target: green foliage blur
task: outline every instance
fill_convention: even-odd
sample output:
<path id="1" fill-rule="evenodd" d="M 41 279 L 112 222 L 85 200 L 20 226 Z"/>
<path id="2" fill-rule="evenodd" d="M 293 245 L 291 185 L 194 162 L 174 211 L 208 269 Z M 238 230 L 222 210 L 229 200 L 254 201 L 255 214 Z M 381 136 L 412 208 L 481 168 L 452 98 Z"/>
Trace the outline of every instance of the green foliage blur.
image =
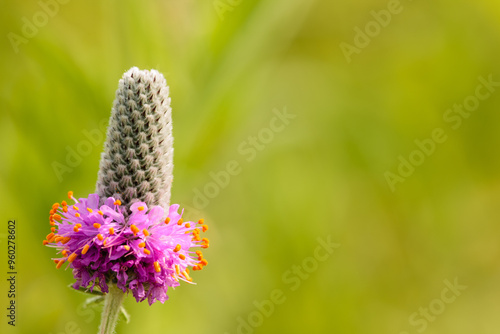
<path id="1" fill-rule="evenodd" d="M 496 1 L 415 1 L 243 0 L 61 1 L 44 9 L 43 4 L 52 2 L 2 0 L 0 16 L 0 104 L 0 202 L 2 207 L 0 238 L 1 333 L 97 333 L 100 307 L 82 307 L 86 297 L 66 287 L 73 282 L 71 270 L 57 270 L 51 259 L 56 253 L 41 243 L 49 231 L 48 212 L 54 202 L 63 200 L 70 189 L 80 198 L 94 191 L 104 133 L 119 79 L 131 66 L 162 71 L 169 84 L 172 101 L 175 143 L 173 201 L 182 205 L 188 218 L 206 220 L 211 247 L 203 253 L 210 263 L 202 272 L 191 273 L 196 285 L 180 284 L 164 305 L 137 304 L 131 296 L 124 302 L 132 322 L 119 322 L 117 333 L 395 333 L 498 333 L 500 326 L 500 153 L 500 88 L 493 83 L 500 82 L 500 4 Z M 7 325 L 7 220 L 16 219 L 17 231 L 16 327 Z M 341 245 L 333 249 L 320 248 L 329 241 Z M 454 291 L 448 287 L 457 280 L 463 290 Z M 238 164 L 232 175 L 224 172 Z M 440 143 L 432 138 L 437 128 Z M 287 111 L 289 119 L 276 119 Z M 482 85 L 481 80 L 491 80 L 490 86 Z"/>

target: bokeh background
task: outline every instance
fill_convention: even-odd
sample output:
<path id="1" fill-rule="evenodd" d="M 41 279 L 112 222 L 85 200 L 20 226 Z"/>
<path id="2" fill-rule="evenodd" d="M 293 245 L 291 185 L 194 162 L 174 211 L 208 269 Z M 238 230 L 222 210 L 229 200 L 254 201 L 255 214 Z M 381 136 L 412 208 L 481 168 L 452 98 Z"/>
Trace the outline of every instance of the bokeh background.
<path id="1" fill-rule="evenodd" d="M 117 333 L 367 333 L 498 333 L 500 326 L 500 154 L 500 91 L 494 91 L 475 108 L 456 131 L 442 118 L 448 109 L 474 95 L 482 77 L 500 81 L 500 4 L 494 0 L 464 1 L 354 1 L 300 0 L 67 1 L 45 20 L 38 1 L 1 0 L 0 156 L 1 254 L 6 254 L 7 219 L 17 219 L 17 327 L 7 326 L 6 255 L 1 255 L 1 333 L 96 333 L 100 308 L 83 308 L 84 296 L 65 287 L 73 281 L 70 270 L 56 270 L 50 259 L 55 252 L 41 244 L 49 229 L 47 213 L 53 202 L 62 200 L 69 189 L 80 197 L 94 191 L 103 138 L 98 139 L 73 167 L 67 166 L 68 150 L 76 150 L 87 140 L 86 132 L 104 132 L 100 124 L 108 118 L 119 79 L 131 66 L 162 71 L 170 86 L 174 121 L 175 165 L 172 200 L 186 207 L 186 214 L 194 219 L 204 217 L 210 227 L 211 247 L 204 253 L 210 265 L 192 276 L 198 285 L 181 285 L 164 305 L 137 304 L 131 297 L 124 303 L 132 317 L 130 324 L 120 322 Z M 447 139 L 392 191 L 386 179 L 386 172 L 397 173 L 400 155 L 406 159 L 418 148 L 414 141 L 428 139 L 435 128 L 442 128 Z M 275 110 L 286 111 L 296 117 L 261 148 L 251 162 L 237 148 L 268 129 Z M 192 202 L 197 189 L 202 192 L 212 180 L 210 173 L 219 173 L 231 160 L 239 161 L 242 170 L 203 207 Z M 260 320 L 254 303 L 269 299 L 275 289 L 282 290 L 285 300 Z M 341 245 L 323 262 L 311 262 L 321 237 Z M 367 23 L 372 37 L 347 58 L 340 43 L 355 45 L 356 29 L 365 30 Z M 456 279 L 464 288 L 452 303 L 442 303 L 442 291 Z M 22 28 L 36 17 L 40 27 L 14 48 L 11 32 L 24 39 Z M 372 11 L 379 13 L 389 7 L 400 11 L 377 30 Z M 301 278 L 288 270 L 305 264 L 311 272 Z M 62 175 L 54 170 L 54 163 L 70 167 Z M 241 320 L 259 325 L 241 329 Z M 429 316 L 418 314 L 431 306 Z"/>

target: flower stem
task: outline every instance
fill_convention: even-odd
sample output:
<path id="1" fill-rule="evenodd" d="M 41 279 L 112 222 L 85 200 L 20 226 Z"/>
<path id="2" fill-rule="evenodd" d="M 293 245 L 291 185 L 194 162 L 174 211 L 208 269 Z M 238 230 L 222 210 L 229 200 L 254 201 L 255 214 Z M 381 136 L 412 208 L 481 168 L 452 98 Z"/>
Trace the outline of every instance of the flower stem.
<path id="1" fill-rule="evenodd" d="M 108 294 L 105 297 L 104 307 L 103 309 L 99 334 L 113 334 L 119 315 L 122 302 L 125 296 L 125 293 L 113 284 L 108 284 L 109 290 Z"/>

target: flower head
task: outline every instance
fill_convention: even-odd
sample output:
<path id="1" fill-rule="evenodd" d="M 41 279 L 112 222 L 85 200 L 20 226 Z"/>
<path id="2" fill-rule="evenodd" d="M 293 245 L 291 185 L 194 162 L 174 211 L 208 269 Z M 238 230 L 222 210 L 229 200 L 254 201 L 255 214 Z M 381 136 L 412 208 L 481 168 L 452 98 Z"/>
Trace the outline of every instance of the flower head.
<path id="1" fill-rule="evenodd" d="M 200 250 L 194 251 L 195 248 L 206 248 L 210 245 L 207 238 L 200 238 L 200 232 L 206 231 L 207 227 L 201 219 L 198 226 L 193 222 L 184 222 L 182 218 L 183 211 L 179 212 L 179 205 L 175 204 L 167 208 L 167 213 L 160 205 L 149 208 L 145 202 L 136 202 L 129 207 L 123 206 L 120 200 L 110 197 L 101 200 L 97 194 L 91 194 L 86 198 L 75 199 L 70 191 L 67 196 L 75 202 L 72 206 L 65 201 L 53 204 L 50 215 L 51 232 L 42 243 L 57 249 L 60 257 L 53 259 L 58 269 L 68 263 L 76 280 L 73 286 L 76 290 L 82 287 L 93 290 L 97 283 L 102 292 L 108 292 L 108 283 L 113 282 L 124 292 L 131 291 L 138 302 L 148 299 L 150 305 L 157 300 L 163 302 L 168 299 L 167 292 L 168 287 L 177 287 L 180 280 L 192 283 L 188 267 L 200 271 L 207 263 Z"/>

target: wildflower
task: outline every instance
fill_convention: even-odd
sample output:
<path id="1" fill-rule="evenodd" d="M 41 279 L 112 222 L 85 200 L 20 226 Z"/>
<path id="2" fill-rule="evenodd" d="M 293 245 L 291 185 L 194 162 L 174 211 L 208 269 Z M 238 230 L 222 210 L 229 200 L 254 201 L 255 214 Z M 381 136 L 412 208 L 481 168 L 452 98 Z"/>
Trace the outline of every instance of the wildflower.
<path id="1" fill-rule="evenodd" d="M 75 205 L 56 206 L 56 210 L 49 215 L 55 220 L 56 232 L 50 233 L 43 243 L 50 247 L 56 248 L 61 256 L 53 259 L 58 268 L 66 265 L 70 267 L 76 280 L 73 286 L 75 289 L 88 288 L 92 291 L 97 283 L 102 292 L 107 293 L 109 282 L 113 283 L 124 292 L 131 291 L 138 302 L 148 299 L 150 305 L 157 301 L 164 302 L 168 299 L 167 288 L 179 286 L 179 281 L 192 282 L 189 272 L 189 267 L 199 270 L 207 263 L 196 249 L 208 243 L 205 238 L 200 242 L 195 237 L 196 233 L 195 223 L 177 225 L 177 221 L 182 221 L 182 210 L 179 214 L 179 205 L 175 204 L 170 206 L 167 213 L 160 205 L 149 208 L 145 202 L 136 202 L 128 208 L 117 204 L 115 198 L 111 197 L 106 198 L 103 205 L 99 205 L 100 199 L 97 194 L 91 194 L 86 198 L 74 199 Z M 124 211 L 128 211 L 128 215 L 125 219 Z M 167 224 L 166 220 L 173 223 Z M 66 206 L 67 212 L 63 212 Z"/>

